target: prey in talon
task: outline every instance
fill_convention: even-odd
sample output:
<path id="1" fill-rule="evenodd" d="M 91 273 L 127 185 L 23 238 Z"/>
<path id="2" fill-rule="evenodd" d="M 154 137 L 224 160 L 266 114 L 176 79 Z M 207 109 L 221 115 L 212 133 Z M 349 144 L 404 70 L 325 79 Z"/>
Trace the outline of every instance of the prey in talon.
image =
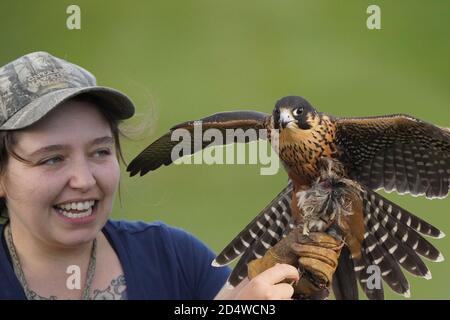
<path id="1" fill-rule="evenodd" d="M 353 204 L 362 203 L 362 187 L 356 182 L 345 177 L 344 173 L 344 169 L 341 163 L 335 160 L 327 158 L 322 158 L 319 163 L 320 176 L 312 183 L 310 188 L 302 191 L 298 191 L 296 195 L 298 200 L 297 203 L 298 208 L 301 212 L 298 223 L 303 228 L 303 235 L 309 235 L 310 231 L 319 232 L 329 231 L 328 233 L 341 239 L 343 230 L 348 232 L 349 228 L 347 220 L 353 213 Z M 334 224 L 333 229 L 328 229 Z"/>

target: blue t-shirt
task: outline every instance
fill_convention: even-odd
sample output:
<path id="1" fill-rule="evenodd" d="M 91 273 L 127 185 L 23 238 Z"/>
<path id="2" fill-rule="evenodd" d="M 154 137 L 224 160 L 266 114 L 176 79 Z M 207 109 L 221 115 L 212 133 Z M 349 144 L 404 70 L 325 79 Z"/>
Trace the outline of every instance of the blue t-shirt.
<path id="1" fill-rule="evenodd" d="M 109 220 L 103 230 L 105 235 L 116 252 L 123 269 L 127 287 L 126 295 L 128 299 L 212 299 L 220 290 L 228 278 L 230 271 L 227 267 L 218 268 L 210 266 L 215 254 L 206 246 L 192 235 L 182 230 L 168 226 L 161 222 L 152 223 L 120 221 Z M 3 234 L 3 225 L 0 225 L 1 244 L 0 249 L 0 299 L 25 299 L 25 295 L 21 286 L 14 273 L 9 252 Z"/>

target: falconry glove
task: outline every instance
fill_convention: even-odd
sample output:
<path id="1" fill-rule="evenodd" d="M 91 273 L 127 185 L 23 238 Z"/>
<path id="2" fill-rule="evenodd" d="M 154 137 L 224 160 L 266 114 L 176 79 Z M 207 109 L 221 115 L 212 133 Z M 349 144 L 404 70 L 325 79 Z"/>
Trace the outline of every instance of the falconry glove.
<path id="1" fill-rule="evenodd" d="M 337 266 L 339 257 L 343 242 L 323 232 L 312 232 L 307 236 L 303 235 L 301 228 L 296 228 L 274 246 L 268 250 L 263 257 L 252 261 L 248 265 L 248 275 L 250 279 L 278 263 L 284 263 L 292 265 L 299 269 L 300 276 L 300 280 L 293 284 L 294 290 L 294 298 L 305 299 L 322 299 L 328 297 L 330 287 L 333 276 Z"/>

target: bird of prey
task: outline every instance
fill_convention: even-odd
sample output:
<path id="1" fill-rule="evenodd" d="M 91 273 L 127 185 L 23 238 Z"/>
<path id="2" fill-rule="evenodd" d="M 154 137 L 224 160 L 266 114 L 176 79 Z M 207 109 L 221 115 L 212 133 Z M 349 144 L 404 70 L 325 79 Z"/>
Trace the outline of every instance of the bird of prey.
<path id="1" fill-rule="evenodd" d="M 214 128 L 224 132 L 228 129 L 267 129 L 269 142 L 278 133 L 278 154 L 289 177 L 288 185 L 227 245 L 212 264 L 221 267 L 241 256 L 229 279 L 229 283 L 236 286 L 247 274 L 247 264 L 254 259 L 261 257 L 267 250 L 290 232 L 302 219 L 303 212 L 298 205 L 301 198 L 319 178 L 323 159 L 329 159 L 338 163 L 342 170 L 341 177 L 355 182 L 359 187 L 360 206 L 350 217 L 349 228 L 333 281 L 333 290 L 337 299 L 358 299 L 357 280 L 369 299 L 384 299 L 384 287 L 373 289 L 367 282 L 370 275 L 367 268 L 372 265 L 378 266 L 383 279 L 393 291 L 406 296 L 410 295 L 409 284 L 400 267 L 415 275 L 429 279 L 431 274 L 421 257 L 434 261 L 443 261 L 443 256 L 423 235 L 434 238 L 441 238 L 445 233 L 377 193 L 378 189 L 428 198 L 445 198 L 449 193 L 450 170 L 450 130 L 426 122 L 407 115 L 398 114 L 372 117 L 345 118 L 332 116 L 318 111 L 304 98 L 297 96 L 287 96 L 278 100 L 271 114 L 252 111 L 220 112 L 196 121 L 188 121 L 175 126 L 140 153 L 129 165 L 127 169 L 131 176 L 138 174 L 142 175 L 168 164 L 187 154 L 172 155 L 172 149 L 180 142 L 171 140 L 172 132 L 181 128 L 193 132 L 195 124 L 201 123 L 203 131 Z M 208 147 L 211 142 L 202 142 L 200 149 Z M 264 138 L 262 134 L 252 139 Z"/>

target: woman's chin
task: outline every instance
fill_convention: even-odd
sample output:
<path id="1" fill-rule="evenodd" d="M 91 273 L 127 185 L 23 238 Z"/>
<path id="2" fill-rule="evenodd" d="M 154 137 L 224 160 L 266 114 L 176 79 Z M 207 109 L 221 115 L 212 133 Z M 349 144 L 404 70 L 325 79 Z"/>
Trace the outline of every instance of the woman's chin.
<path id="1" fill-rule="evenodd" d="M 55 239 L 61 246 L 69 248 L 73 247 L 74 248 L 78 248 L 84 244 L 86 244 L 92 242 L 98 235 L 98 230 L 82 230 L 84 231 L 78 230 L 80 231 L 75 231 L 68 234 L 55 235 Z"/>

